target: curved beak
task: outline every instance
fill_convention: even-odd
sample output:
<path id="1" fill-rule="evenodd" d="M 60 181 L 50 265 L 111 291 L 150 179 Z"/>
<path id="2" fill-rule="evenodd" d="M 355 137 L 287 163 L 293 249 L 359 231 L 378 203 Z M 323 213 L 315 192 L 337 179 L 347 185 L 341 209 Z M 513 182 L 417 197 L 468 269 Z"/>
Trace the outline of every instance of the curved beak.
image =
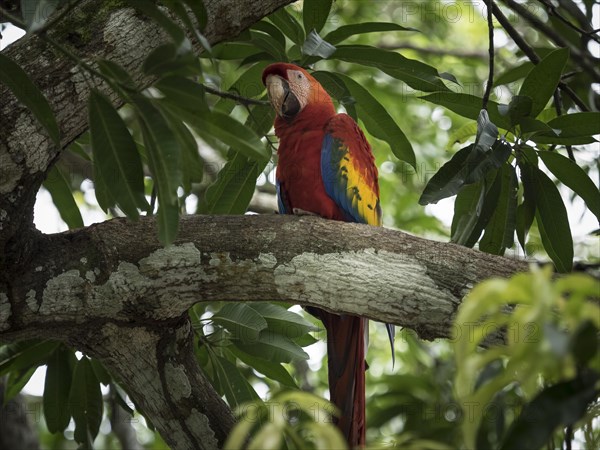
<path id="1" fill-rule="evenodd" d="M 278 115 L 288 121 L 290 121 L 300 112 L 301 108 L 299 100 L 290 88 L 288 81 L 278 75 L 271 75 L 273 74 L 267 76 L 266 83 L 267 92 L 272 105 Z"/>

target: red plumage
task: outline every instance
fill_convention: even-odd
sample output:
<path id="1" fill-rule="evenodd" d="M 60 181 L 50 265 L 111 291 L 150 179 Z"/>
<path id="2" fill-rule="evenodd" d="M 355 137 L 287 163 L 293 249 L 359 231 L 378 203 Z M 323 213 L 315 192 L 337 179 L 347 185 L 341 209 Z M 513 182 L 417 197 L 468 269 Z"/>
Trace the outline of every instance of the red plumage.
<path id="1" fill-rule="evenodd" d="M 344 221 L 353 221 L 381 225 L 377 171 L 370 147 L 358 125 L 348 115 L 336 113 L 331 99 L 321 85 L 303 69 L 291 64 L 278 63 L 267 67 L 263 74 L 263 82 L 267 86 L 271 101 L 278 114 L 275 123 L 275 132 L 279 139 L 277 179 L 281 213 L 291 213 L 297 209 L 316 214 L 325 218 Z M 367 327 L 366 319 L 354 316 L 334 314 L 311 307 L 310 312 L 320 318 L 327 331 L 328 372 L 331 401 L 339 408 L 341 415 L 336 422 L 351 447 L 365 445 L 365 334 Z"/>

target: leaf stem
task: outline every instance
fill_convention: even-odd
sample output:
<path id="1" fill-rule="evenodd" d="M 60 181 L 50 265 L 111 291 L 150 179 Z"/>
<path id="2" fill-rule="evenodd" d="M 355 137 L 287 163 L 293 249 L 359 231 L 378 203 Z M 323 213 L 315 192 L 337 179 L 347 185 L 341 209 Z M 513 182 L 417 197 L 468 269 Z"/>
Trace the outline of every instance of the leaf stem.
<path id="1" fill-rule="evenodd" d="M 249 98 L 230 92 L 221 91 L 215 88 L 205 85 L 203 85 L 204 89 L 208 92 L 219 97 L 233 100 L 245 106 L 250 105 L 267 105 L 271 104 L 267 101 L 253 99 Z"/>

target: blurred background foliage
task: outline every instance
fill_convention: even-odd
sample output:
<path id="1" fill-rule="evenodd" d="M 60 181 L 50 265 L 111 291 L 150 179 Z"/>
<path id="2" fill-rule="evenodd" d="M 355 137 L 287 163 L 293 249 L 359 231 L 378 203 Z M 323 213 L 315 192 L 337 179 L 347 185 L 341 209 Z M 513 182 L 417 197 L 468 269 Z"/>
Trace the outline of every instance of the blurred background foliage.
<path id="1" fill-rule="evenodd" d="M 400 54 L 435 68 L 449 90 L 482 98 L 488 74 L 488 29 L 484 2 L 307 0 L 295 3 L 259 23 L 234 40 L 217 45 L 199 59 L 177 59 L 168 45 L 146 59 L 145 70 L 161 79 L 147 92 L 153 103 L 126 89 L 127 77 L 108 64 L 99 68 L 128 103 L 117 112 L 127 128 L 91 129 L 66 150 L 40 192 L 36 213 L 39 227 L 53 213 L 48 205 L 49 192 L 64 222 L 71 228 L 155 208 L 157 195 L 164 219 L 161 238 L 168 243 L 175 236 L 178 213 L 271 213 L 276 210 L 274 179 L 276 139 L 271 128 L 273 113 L 268 105 L 245 102 L 247 98 L 265 100 L 260 74 L 267 63 L 278 59 L 298 62 L 352 80 L 374 97 L 365 112 L 374 111 L 378 102 L 406 136 L 412 147 L 400 160 L 391 148 L 399 142 L 375 138 L 359 112 L 379 168 L 384 225 L 433 239 L 450 240 L 454 199 L 423 207 L 418 200 L 434 174 L 487 126 L 441 105 L 392 75 L 387 64 L 358 64 L 349 56 L 336 58 L 321 41 L 343 26 L 386 22 L 407 28 L 366 33 L 351 32 L 342 45 L 365 46 Z M 507 283 L 533 283 L 553 294 L 518 326 L 536 325 L 535 345 L 524 346 L 524 338 L 487 350 L 475 349 L 476 342 L 457 335 L 455 339 L 424 343 L 411 330 L 401 330 L 396 340 L 396 362 L 393 366 L 384 327 L 373 323 L 367 360 L 368 438 L 370 445 L 420 449 L 475 448 L 512 448 L 527 441 L 528 430 L 518 429 L 520 415 L 528 412 L 527 405 L 541 398 L 548 411 L 572 411 L 572 415 L 540 419 L 542 445 L 555 449 L 574 439 L 574 448 L 597 449 L 600 445 L 597 396 L 598 347 L 598 311 L 591 306 L 587 316 L 566 307 L 559 321 L 553 312 L 572 295 L 585 299 L 598 294 L 598 283 L 590 278 L 568 278 L 558 290 L 546 274 L 536 273 Z M 261 420 L 232 436 L 231 447 L 242 444 L 244 432 L 252 433 L 255 447 L 326 448 L 339 442 L 332 427 L 313 428 L 333 412 L 327 402 L 327 378 L 323 369 L 324 337 L 318 321 L 292 305 L 197 304 L 189 313 L 197 332 L 197 357 L 216 388 L 233 408 L 255 403 Z M 166 446 L 123 391 L 97 362 L 55 343 L 2 347 L 0 373 L 5 376 L 6 397 L 15 397 L 39 366 L 48 365 L 44 398 L 26 393 L 27 411 L 32 411 L 43 448 L 64 449 L 91 446 L 90 431 L 95 448 L 120 448 L 132 437 L 138 448 L 162 449 Z M 586 22 L 599 29 L 600 11 L 591 1 L 530 1 L 518 3 L 594 63 L 600 61 L 599 41 L 564 24 L 562 17 L 582 28 Z M 97 153 L 107 132 L 126 134 L 121 140 L 141 154 L 142 198 L 112 198 L 99 161 L 112 156 Z M 496 83 L 489 100 L 507 105 L 519 92 L 532 65 L 498 21 L 494 21 Z M 575 261 L 599 263 L 597 221 L 581 199 L 552 177 L 569 211 Z M 175 194 L 169 180 L 157 178 L 156 148 L 162 144 L 148 136 L 152 107 L 159 108 L 172 131 L 163 135 L 178 142 L 182 150 Z M 511 371 L 511 364 L 528 359 L 527 371 L 521 365 L 514 380 L 497 386 L 485 399 L 498 407 L 482 426 L 469 429 L 463 402 L 482 392 L 475 388 Z M 560 75 L 593 112 L 599 109 L 598 81 L 572 57 Z M 44 420 L 44 410 L 52 405 L 52 394 L 59 391 L 58 403 L 91 385 L 90 407 L 100 414 L 90 418 L 74 410 L 57 422 Z M 528 23 L 509 0 L 499 4 L 513 26 L 543 59 L 557 43 Z M 491 317 L 496 306 L 518 303 L 505 284 L 494 302 L 481 286 L 468 301 L 490 306 L 490 311 L 462 312 L 455 326 Z M 593 180 L 598 180 L 598 141 L 557 146 L 562 155 L 568 146 L 579 166 Z M 547 260 L 539 229 L 533 221 L 525 247 L 528 257 Z M 268 422 L 264 399 L 278 405 L 295 404 L 283 423 Z M 337 96 L 339 108 L 351 114 L 360 106 L 348 83 Z M 575 399 L 567 405 L 546 392 L 553 385 L 573 394 Z M 89 107 L 97 116 L 114 117 L 98 95 Z M 201 89 L 178 90 L 182 75 L 202 81 Z M 474 367 L 459 350 L 462 342 L 479 360 Z M 507 247 L 512 257 L 524 254 L 515 239 Z M 554 117 L 551 104 L 538 118 L 546 123 Z M 307 48 L 304 41 L 313 27 L 319 32 Z M 574 104 L 563 95 L 563 110 L 574 112 Z M 261 441 L 261 432 L 263 437 L 281 434 L 282 441 Z M 537 292 L 525 293 L 522 304 L 533 301 Z M 46 225 L 46 231 L 58 231 L 66 225 Z M 318 396 L 314 398 L 298 393 L 297 387 Z M 176 30 L 172 31 L 174 43 L 183 43 Z M 176 0 L 162 3 L 175 11 Z M 512 136 L 516 158 L 518 135 Z M 504 349 L 493 358 L 486 356 L 497 349 Z M 310 411 L 324 411 L 319 420 Z M 173 122 L 186 121 L 184 130 Z M 65 386 L 55 379 L 69 378 Z M 416 164 L 406 156 L 414 152 Z M 199 23 L 202 11 L 194 11 Z M 561 362 L 561 370 L 549 364 Z"/>

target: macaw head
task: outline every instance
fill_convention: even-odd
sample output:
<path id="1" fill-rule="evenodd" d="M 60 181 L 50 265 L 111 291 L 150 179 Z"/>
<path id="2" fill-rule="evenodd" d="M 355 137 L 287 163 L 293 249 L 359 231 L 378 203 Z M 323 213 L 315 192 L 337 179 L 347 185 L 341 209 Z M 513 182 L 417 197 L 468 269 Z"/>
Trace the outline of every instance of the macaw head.
<path id="1" fill-rule="evenodd" d="M 307 109 L 311 110 L 311 116 L 320 112 L 324 112 L 330 115 L 335 113 L 331 98 L 317 80 L 304 69 L 295 65 L 287 63 L 277 63 L 269 65 L 263 72 L 262 79 L 263 83 L 266 87 L 270 101 L 278 116 L 289 123 Z"/>

